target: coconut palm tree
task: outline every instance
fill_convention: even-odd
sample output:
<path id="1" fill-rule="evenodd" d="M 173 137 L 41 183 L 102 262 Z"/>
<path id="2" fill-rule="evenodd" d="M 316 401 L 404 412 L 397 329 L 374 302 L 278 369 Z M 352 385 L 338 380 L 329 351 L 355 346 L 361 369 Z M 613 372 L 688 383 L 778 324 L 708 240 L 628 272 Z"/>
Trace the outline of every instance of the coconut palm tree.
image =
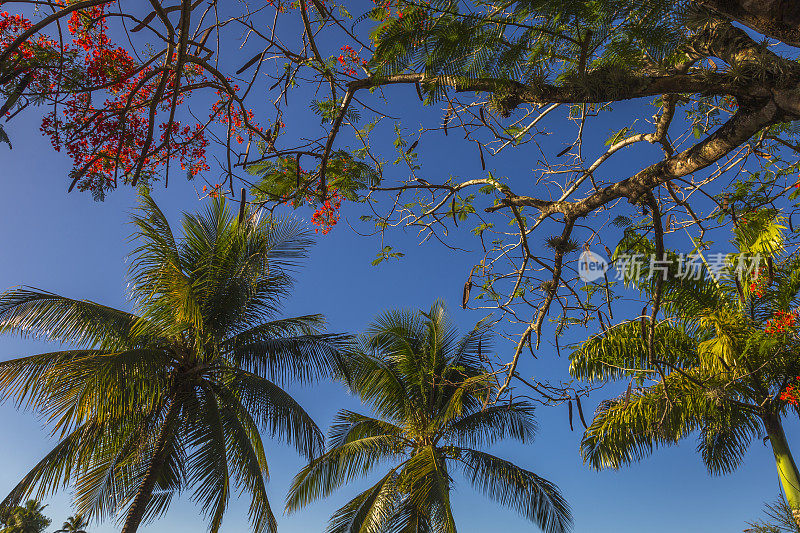
<path id="1" fill-rule="evenodd" d="M 295 511 L 387 463 L 389 467 L 378 482 L 338 510 L 330 521 L 328 532 L 439 531 L 455 533 L 456 527 L 450 501 L 455 471 L 460 469 L 467 481 L 490 498 L 515 509 L 549 533 L 568 531 L 572 520 L 566 503 L 556 486 L 541 477 L 510 462 L 479 449 L 506 438 L 528 443 L 534 436 L 533 406 L 521 400 L 485 406 L 497 381 L 484 366 L 483 358 L 490 348 L 487 327 L 481 323 L 460 339 L 448 320 L 443 303 L 436 302 L 428 313 L 398 311 L 385 313 L 373 323 L 348 361 L 350 389 L 372 408 L 377 417 L 341 410 L 331 430 L 327 452 L 313 461 L 295 477 L 287 501 L 287 510 Z"/>
<path id="2" fill-rule="evenodd" d="M 278 318 L 279 304 L 293 286 L 289 271 L 310 245 L 308 234 L 297 222 L 258 217 L 245 211 L 236 218 L 223 199 L 215 199 L 201 215 L 183 215 L 183 238 L 175 237 L 166 218 L 149 196 L 144 195 L 133 219 L 137 245 L 132 255 L 129 289 L 135 313 L 129 313 L 84 300 L 75 300 L 35 289 L 14 289 L 0 295 L 0 331 L 73 344 L 73 349 L 21 358 L 0 363 L 0 397 L 44 414 L 61 440 L 12 491 L 2 505 L 9 506 L 29 493 L 46 494 L 73 483 L 78 515 L 102 518 L 127 510 L 122 532 L 133 533 L 143 520 L 165 512 L 174 494 L 188 488 L 209 518 L 211 531 L 218 531 L 231 494 L 237 488 L 251 495 L 250 519 L 256 532 L 275 531 L 276 523 L 266 494 L 267 464 L 261 433 L 287 441 L 309 458 L 324 448 L 324 437 L 307 413 L 280 385 L 291 380 L 303 382 L 335 372 L 344 336 L 320 334 L 321 315 Z"/>
<path id="3" fill-rule="evenodd" d="M 0 529 L 0 533 L 41 533 L 50 525 L 51 520 L 42 513 L 47 506 L 41 504 L 38 500 L 32 499 L 25 502 L 24 506 L 19 506 L 11 509 L 6 519 L 4 527 Z"/>
<path id="4" fill-rule="evenodd" d="M 89 522 L 82 517 L 78 515 L 79 516 L 71 516 L 62 524 L 62 528 L 56 531 L 55 533 L 87 533 L 86 528 Z"/>
<path id="5" fill-rule="evenodd" d="M 756 252 L 761 256 L 761 268 L 747 277 L 741 272 L 729 278 L 715 277 L 704 267 L 697 279 L 673 277 L 661 283 L 664 318 L 650 329 L 650 320 L 643 317 L 618 324 L 581 343 L 570 357 L 570 374 L 585 381 L 631 380 L 625 395 L 602 402 L 581 441 L 583 460 L 596 469 L 617 468 L 642 459 L 659 447 L 674 444 L 697 433 L 699 441 L 697 447 L 710 474 L 727 474 L 739 467 L 750 444 L 766 436 L 770 441 L 779 477 L 788 502 L 800 524 L 800 475 L 783 430 L 783 419 L 792 408 L 782 397 L 783 390 L 800 374 L 800 337 L 795 325 L 800 295 L 800 257 L 790 255 L 777 262 L 777 254 L 784 244 L 776 214 L 767 212 L 754 215 L 750 223 L 735 230 L 740 255 L 731 256 L 733 261 Z M 645 268 L 637 287 L 654 299 L 656 283 Z M 631 235 L 627 242 L 649 243 L 646 238 Z"/>

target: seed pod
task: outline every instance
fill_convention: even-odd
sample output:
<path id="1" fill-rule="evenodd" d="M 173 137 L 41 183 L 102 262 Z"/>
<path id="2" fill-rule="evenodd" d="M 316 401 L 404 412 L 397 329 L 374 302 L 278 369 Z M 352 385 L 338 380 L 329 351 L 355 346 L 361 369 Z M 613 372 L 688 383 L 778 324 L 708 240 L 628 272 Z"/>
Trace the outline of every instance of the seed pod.
<path id="1" fill-rule="evenodd" d="M 555 344 L 558 356 L 561 357 L 560 350 L 559 340 L 559 336 L 557 335 L 555 335 Z"/>
<path id="2" fill-rule="evenodd" d="M 792 220 L 792 216 L 790 214 L 787 218 L 788 223 L 790 231 L 793 232 L 794 232 Z"/>
<path id="3" fill-rule="evenodd" d="M 539 359 L 538 358 L 533 351 L 532 338 L 532 331 L 529 330 L 527 333 L 526 338 L 524 342 L 527 343 L 531 356 L 535 359 Z"/>
<path id="4" fill-rule="evenodd" d="M 199 54 L 200 49 L 204 47 L 213 28 L 214 27 L 209 27 L 202 33 L 198 42 L 197 43 L 197 49 L 196 53 Z"/>
<path id="5" fill-rule="evenodd" d="M 573 146 L 574 145 L 569 145 L 558 153 L 556 156 L 556 157 L 560 157 L 566 154 Z"/>
<path id="6" fill-rule="evenodd" d="M 313 3 L 319 14 L 327 20 L 328 16 L 328 13 L 323 3 L 319 0 L 312 0 Z"/>
<path id="7" fill-rule="evenodd" d="M 610 249 L 605 245 L 604 244 L 604 248 L 607 255 L 610 261 L 613 255 Z"/>
<path id="8" fill-rule="evenodd" d="M 257 54 L 253 57 L 238 70 L 237 69 L 236 74 L 240 74 L 249 68 L 254 64 L 261 59 L 264 54 L 264 52 L 262 52 Z"/>
<path id="9" fill-rule="evenodd" d="M 6 114 L 16 102 L 31 82 L 34 74 L 30 71 L 25 74 L 20 82 L 14 90 L 0 110 L 0 118 L 4 117 Z"/>
<path id="10" fill-rule="evenodd" d="M 585 429 L 588 429 L 588 426 L 585 420 L 584 416 L 580 399 L 577 393 L 576 392 L 575 399 L 579 416 L 581 422 Z"/>
<path id="11" fill-rule="evenodd" d="M 448 108 L 443 121 L 443 128 L 445 136 L 449 135 L 448 134 L 448 125 L 450 117 L 452 113 L 452 106 L 448 105 Z"/>
<path id="12" fill-rule="evenodd" d="M 569 400 L 568 405 L 568 414 L 570 429 L 572 431 L 574 431 L 573 424 L 573 409 L 572 400 Z"/>
<path id="13" fill-rule="evenodd" d="M 470 293 L 472 286 L 471 275 L 470 277 L 464 286 L 462 296 L 462 309 L 466 308 L 470 298 Z"/>
<path id="14" fill-rule="evenodd" d="M 155 17 L 158 14 L 155 10 L 150 13 L 137 25 L 131 30 L 132 34 L 138 32 L 148 25 Z"/>
<path id="15" fill-rule="evenodd" d="M 614 319 L 613 312 L 611 304 L 612 300 L 609 288 L 609 283 L 607 273 L 603 272 L 605 282 L 604 287 L 606 295 L 607 301 L 607 305 L 610 319 L 612 320 Z"/>
<path id="16" fill-rule="evenodd" d="M 484 125 L 488 125 L 486 121 L 484 108 L 480 106 L 479 111 L 480 118 Z"/>
<path id="17" fill-rule="evenodd" d="M 722 357 L 718 357 L 719 362 L 720 362 L 727 372 L 731 370 L 730 366 L 726 363 Z"/>
<path id="18" fill-rule="evenodd" d="M 241 188 L 240 206 L 238 216 L 238 222 L 239 224 L 243 223 L 245 214 L 246 204 L 246 188 Z"/>
<path id="19" fill-rule="evenodd" d="M 414 141 L 405 153 L 408 155 L 409 154 L 416 148 L 419 142 L 419 140 L 415 140 L 417 141 Z"/>
<path id="20" fill-rule="evenodd" d="M 451 212 L 452 218 L 456 227 L 458 227 L 458 223 L 456 213 L 456 201 L 455 197 L 454 197 L 451 202 Z"/>
<path id="21" fill-rule="evenodd" d="M 628 405 L 630 400 L 632 389 L 632 380 L 628 385 L 625 397 L 624 408 L 627 408 Z"/>
<path id="22" fill-rule="evenodd" d="M 486 166 L 483 152 L 482 147 L 480 143 L 478 143 L 480 159 L 481 163 L 482 170 L 486 171 Z"/>
<path id="23" fill-rule="evenodd" d="M 602 315 L 599 309 L 597 309 L 597 316 L 603 333 L 607 333 L 607 329 L 602 318 Z"/>
<path id="24" fill-rule="evenodd" d="M 420 102 L 424 102 L 424 100 L 419 82 L 416 82 L 415 85 L 416 92 Z"/>

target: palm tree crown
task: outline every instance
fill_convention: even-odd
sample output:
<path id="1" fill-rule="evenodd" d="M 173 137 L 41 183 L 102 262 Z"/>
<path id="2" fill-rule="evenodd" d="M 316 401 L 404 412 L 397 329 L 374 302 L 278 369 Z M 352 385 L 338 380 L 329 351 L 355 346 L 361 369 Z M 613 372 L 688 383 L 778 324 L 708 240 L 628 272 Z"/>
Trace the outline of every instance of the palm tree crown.
<path id="1" fill-rule="evenodd" d="M 14 289 L 0 295 L 0 331 L 71 343 L 75 349 L 32 356 L 0 363 L 0 397 L 44 413 L 61 439 L 58 445 L 29 472 L 2 504 L 7 507 L 33 491 L 40 496 L 74 482 L 77 510 L 81 516 L 102 518 L 127 509 L 123 533 L 135 532 L 142 520 L 164 512 L 175 494 L 187 488 L 209 517 L 211 530 L 217 532 L 230 497 L 236 486 L 251 495 L 250 518 L 255 531 L 275 531 L 276 525 L 266 494 L 267 464 L 260 432 L 286 440 L 309 458 L 322 449 L 325 440 L 311 418 L 279 385 L 289 380 L 305 381 L 335 372 L 343 336 L 320 334 L 321 315 L 276 319 L 280 301 L 293 286 L 289 271 L 309 246 L 309 236 L 298 223 L 242 213 L 237 220 L 222 199 L 216 199 L 201 215 L 183 215 L 183 238 L 175 238 L 165 216 L 146 194 L 133 220 L 136 231 L 129 289 L 136 313 L 129 313 L 84 300 L 75 300 L 33 289 Z"/>
<path id="2" fill-rule="evenodd" d="M 0 533 L 41 533 L 50 525 L 51 520 L 42 513 L 47 506 L 42 504 L 37 500 L 32 499 L 27 501 L 22 506 L 18 506 L 10 510 L 5 520 L 0 521 L 6 524 L 0 529 Z"/>
<path id="3" fill-rule="evenodd" d="M 68 517 L 67 521 L 63 522 L 62 527 L 54 533 L 87 533 L 86 528 L 89 522 L 82 517 L 78 515 L 79 516 L 72 516 Z"/>
<path id="4" fill-rule="evenodd" d="M 791 254 L 779 261 L 777 253 L 783 249 L 783 239 L 776 215 L 765 211 L 735 230 L 735 242 L 740 252 L 730 259 L 758 254 L 762 257 L 761 270 L 746 277 L 740 272 L 725 280 L 704 269 L 696 279 L 675 277 L 663 282 L 663 310 L 666 316 L 649 331 L 650 321 L 636 319 L 615 325 L 580 344 L 571 355 L 570 373 L 577 378 L 594 382 L 616 379 L 632 380 L 625 395 L 602 402 L 582 439 L 581 452 L 586 462 L 596 469 L 618 468 L 643 458 L 659 447 L 671 445 L 696 433 L 701 457 L 711 474 L 727 474 L 741 465 L 750 444 L 766 435 L 773 449 L 778 475 L 796 519 L 800 525 L 800 473 L 789 448 L 781 421 L 791 408 L 781 397 L 786 386 L 800 374 L 800 336 L 794 327 L 774 327 L 775 321 L 795 316 L 800 302 L 800 257 Z M 653 296 L 655 283 L 649 271 L 643 269 L 640 279 L 633 280 L 646 295 Z M 653 245 L 647 239 L 632 233 L 627 240 L 645 248 L 634 251 L 648 253 L 646 248 Z"/>
<path id="5" fill-rule="evenodd" d="M 572 520 L 565 500 L 552 483 L 507 461 L 476 449 L 507 437 L 528 443 L 534 436 L 533 406 L 517 400 L 483 408 L 496 381 L 481 361 L 488 347 L 487 328 L 480 323 L 461 339 L 450 324 L 443 305 L 437 302 L 428 313 L 389 312 L 379 317 L 363 337 L 359 347 L 348 361 L 350 389 L 372 408 L 378 418 L 341 410 L 330 433 L 328 452 L 314 460 L 295 477 L 286 505 L 291 512 L 390 461 L 392 466 L 377 483 L 337 511 L 329 524 L 329 532 L 406 531 L 410 532 L 439 531 L 456 533 L 450 502 L 453 469 L 462 469 L 465 478 L 478 490 L 502 504 L 514 508 L 549 533 L 568 531 Z"/>

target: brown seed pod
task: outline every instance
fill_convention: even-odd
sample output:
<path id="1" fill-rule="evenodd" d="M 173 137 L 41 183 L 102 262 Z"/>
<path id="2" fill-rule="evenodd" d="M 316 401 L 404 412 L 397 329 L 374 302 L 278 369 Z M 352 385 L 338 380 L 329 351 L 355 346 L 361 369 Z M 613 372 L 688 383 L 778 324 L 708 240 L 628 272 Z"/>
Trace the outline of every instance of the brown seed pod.
<path id="1" fill-rule="evenodd" d="M 599 309 L 597 309 L 597 316 L 603 333 L 607 333 L 607 329 L 603 320 L 602 315 Z"/>
<path id="2" fill-rule="evenodd" d="M 569 145 L 558 153 L 556 156 L 556 157 L 560 157 L 566 154 L 571 148 L 572 150 L 573 145 Z"/>
<path id="3" fill-rule="evenodd" d="M 417 146 L 419 142 L 419 140 L 417 140 L 413 142 L 407 150 L 406 153 L 407 155 L 411 153 Z"/>
<path id="4" fill-rule="evenodd" d="M 243 186 L 241 189 L 240 206 L 238 216 L 238 223 L 241 224 L 244 220 L 245 211 L 246 207 L 246 190 Z"/>
<path id="5" fill-rule="evenodd" d="M 632 380 L 628 385 L 625 397 L 624 408 L 627 408 L 628 404 L 629 404 L 632 390 Z"/>
<path id="6" fill-rule="evenodd" d="M 479 143 L 478 143 L 480 159 L 481 163 L 482 170 L 486 171 L 486 166 L 485 162 L 484 155 L 481 144 Z"/>
<path id="7" fill-rule="evenodd" d="M 198 52 L 199 54 L 200 49 L 204 47 L 207 40 L 210 35 L 213 28 L 214 27 L 209 27 L 204 31 L 199 40 L 197 43 L 197 47 L 196 56 Z"/>
<path id="8" fill-rule="evenodd" d="M 581 422 L 585 429 L 588 429 L 588 426 L 585 420 L 584 416 L 580 399 L 577 393 L 576 392 L 575 399 L 579 416 Z"/>
<path id="9" fill-rule="evenodd" d="M 132 34 L 138 32 L 148 25 L 156 16 L 157 12 L 155 10 L 150 13 L 138 24 L 131 30 Z"/>
<path id="10" fill-rule="evenodd" d="M 25 74 L 20 82 L 14 90 L 0 110 L 0 117 L 4 117 L 6 114 L 16 102 L 31 82 L 34 74 L 30 71 Z"/>
<path id="11" fill-rule="evenodd" d="M 485 112 L 483 107 L 481 107 L 480 106 L 479 111 L 480 118 L 483 123 L 483 124 L 488 126 L 485 116 Z"/>
<path id="12" fill-rule="evenodd" d="M 609 282 L 608 277 L 606 272 L 603 272 L 605 282 L 604 287 L 606 295 L 607 300 L 607 304 L 610 320 L 614 319 L 612 306 L 611 304 L 612 300 L 609 287 Z"/>
<path id="13" fill-rule="evenodd" d="M 572 431 L 574 431 L 573 422 L 573 409 L 572 400 L 568 400 L 568 414 L 570 429 Z"/>
<path id="14" fill-rule="evenodd" d="M 462 309 L 466 308 L 470 298 L 470 293 L 472 286 L 471 275 L 470 277 L 464 286 L 462 296 Z"/>
<path id="15" fill-rule="evenodd" d="M 254 56 L 243 65 L 240 69 L 236 71 L 236 74 L 240 74 L 245 71 L 261 59 L 265 52 L 260 52 Z"/>

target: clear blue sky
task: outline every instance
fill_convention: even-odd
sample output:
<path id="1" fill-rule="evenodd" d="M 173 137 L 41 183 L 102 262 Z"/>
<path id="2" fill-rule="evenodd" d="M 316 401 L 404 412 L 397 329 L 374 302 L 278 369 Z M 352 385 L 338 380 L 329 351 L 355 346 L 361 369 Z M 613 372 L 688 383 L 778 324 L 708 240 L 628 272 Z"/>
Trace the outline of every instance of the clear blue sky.
<path id="1" fill-rule="evenodd" d="M 493 451 L 557 483 L 572 506 L 577 533 L 742 531 L 746 521 L 759 518 L 763 501 L 773 500 L 779 489 L 770 447 L 755 442 L 742 468 L 732 476 L 712 478 L 706 472 L 690 439 L 622 471 L 593 472 L 582 464 L 578 451 L 580 432 L 569 432 L 566 407 L 538 409 L 539 437 L 533 445 L 498 445 Z M 130 251 L 128 218 L 136 199 L 131 189 L 118 190 L 102 203 L 95 203 L 87 194 L 66 194 L 69 160 L 54 151 L 39 133 L 36 112 L 8 125 L 15 149 L 0 144 L 0 174 L 6 199 L 0 212 L 0 289 L 20 283 L 125 309 L 125 256 Z M 328 317 L 330 331 L 358 332 L 380 311 L 390 307 L 428 308 L 435 298 L 445 298 L 456 321 L 465 329 L 485 315 L 459 309 L 462 285 L 476 255 L 452 252 L 432 243 L 418 247 L 414 233 L 393 232 L 391 245 L 407 254 L 404 259 L 374 267 L 369 264 L 380 246 L 377 240 L 357 236 L 343 223 L 327 236 L 321 237 L 298 277 L 297 289 L 286 305 L 286 315 L 320 312 Z M 54 443 L 40 420 L 7 404 L 0 406 L 0 493 L 5 494 Z M 458 479 L 453 499 L 458 530 L 466 533 L 490 531 L 536 531 L 533 526 L 481 496 Z M 477 153 L 464 152 L 464 146 L 441 135 L 426 144 L 423 153 L 427 174 L 468 176 L 479 170 Z M 363 410 L 357 401 L 336 384 L 324 383 L 292 391 L 324 429 L 339 408 Z M 358 483 L 292 517 L 279 515 L 280 532 L 291 533 L 322 531 L 329 515 L 365 485 Z M 279 514 L 290 479 L 303 464 L 289 448 L 274 442 L 268 446 L 271 474 L 269 489 L 273 507 Z M 198 532 L 206 528 L 199 510 L 186 498 L 178 498 L 165 516 L 140 531 Z M 163 210 L 176 222 L 181 211 L 200 208 L 193 184 L 175 178 L 167 191 L 157 185 L 153 193 Z M 543 349 L 538 362 L 524 361 L 521 374 L 568 379 L 566 359 L 557 359 L 554 349 Z M 488 165 L 529 180 L 535 154 L 520 150 Z M 0 341 L 0 361 L 44 350 L 42 343 L 3 337 Z M 248 532 L 246 501 L 231 504 L 222 531 Z M 411 93 L 392 92 L 412 128 L 423 118 L 412 88 Z M 56 527 L 70 513 L 69 490 L 49 499 L 47 512 Z M 598 151 L 609 132 L 622 126 L 628 104 L 621 104 L 613 115 L 621 124 L 602 124 L 593 132 L 595 143 L 586 149 Z M 617 386 L 596 392 L 584 406 L 588 417 L 600 400 L 620 393 Z M 640 167 L 644 162 L 638 148 L 621 160 L 618 172 Z M 298 115 L 283 118 L 293 135 L 299 136 L 308 111 L 297 110 Z M 800 432 L 794 422 L 788 428 L 790 442 L 800 451 Z M 103 533 L 118 530 L 113 523 L 91 526 L 90 532 Z M 358 221 L 358 207 L 345 206 L 345 216 Z M 475 246 L 465 231 L 458 242 L 471 249 Z M 501 356 L 508 359 L 512 345 L 500 343 Z M 549 123 L 558 135 L 559 121 Z M 309 211 L 298 211 L 298 216 L 311 216 Z M 565 139 L 554 135 L 554 143 Z"/>

